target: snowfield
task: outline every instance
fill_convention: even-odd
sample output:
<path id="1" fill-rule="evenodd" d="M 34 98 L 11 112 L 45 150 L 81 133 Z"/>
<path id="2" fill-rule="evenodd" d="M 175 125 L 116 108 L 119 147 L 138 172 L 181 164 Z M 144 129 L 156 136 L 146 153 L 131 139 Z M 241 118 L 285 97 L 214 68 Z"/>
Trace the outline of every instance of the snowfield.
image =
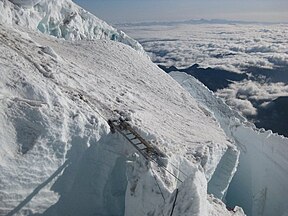
<path id="1" fill-rule="evenodd" d="M 137 47 L 111 37 L 95 37 L 88 32 L 86 36 L 80 40 L 64 40 L 48 32 L 40 33 L 30 23 L 38 22 L 40 17 L 46 27 L 47 21 L 60 15 L 61 20 L 66 15 L 65 4 L 85 12 L 68 0 L 54 1 L 50 0 L 36 1 L 13 1 L 17 6 L 8 1 L 2 0 L 0 4 L 1 17 L 0 32 L 0 127 L 0 215 L 18 215 L 77 216 L 81 215 L 122 216 L 148 215 L 153 216 L 171 215 L 176 216 L 244 216 L 243 209 L 234 205 L 243 205 L 250 215 L 270 215 L 273 211 L 280 215 L 285 215 L 285 196 L 287 189 L 285 182 L 287 171 L 287 139 L 269 134 L 266 132 L 255 134 L 251 127 L 243 125 L 244 119 L 224 104 L 209 109 L 208 102 L 219 100 L 203 86 L 194 84 L 186 90 L 169 75 L 160 69 Z M 162 152 L 164 157 L 158 158 L 162 165 L 145 159 L 120 133 L 113 133 L 106 121 L 111 118 L 126 118 L 133 129 Z M 267 160 L 266 155 L 259 151 L 259 144 L 265 141 L 265 137 L 271 136 L 271 140 L 267 139 L 267 144 L 275 141 L 263 153 L 275 153 L 274 160 Z M 85 30 L 86 22 L 74 22 L 75 15 L 67 27 L 78 29 L 81 35 L 81 25 Z M 245 162 L 252 166 L 255 151 L 260 159 L 247 175 Z M 89 14 L 90 26 L 102 26 L 103 22 Z M 268 170 L 264 173 L 261 166 L 262 161 L 267 161 Z M 103 32 L 108 32 L 113 28 L 104 26 Z M 280 177 L 278 182 L 273 181 L 274 174 Z M 242 157 L 242 147 L 247 150 Z M 266 181 L 262 179 L 270 174 Z M 263 190 L 263 196 L 257 192 Z M 255 199 L 255 191 L 259 199 Z M 276 166 L 276 161 L 282 164 Z"/>

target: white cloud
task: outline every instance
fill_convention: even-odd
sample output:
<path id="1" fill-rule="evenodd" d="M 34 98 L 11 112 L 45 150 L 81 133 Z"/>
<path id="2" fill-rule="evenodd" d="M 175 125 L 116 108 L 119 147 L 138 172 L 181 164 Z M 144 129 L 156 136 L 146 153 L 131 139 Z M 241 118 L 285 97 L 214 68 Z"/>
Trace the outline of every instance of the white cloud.
<path id="1" fill-rule="evenodd" d="M 250 81 L 245 81 L 231 84 L 229 87 L 230 88 L 219 90 L 216 94 L 221 97 L 224 98 L 227 104 L 235 108 L 241 112 L 245 115 L 254 115 L 257 113 L 256 109 L 250 101 L 264 101 L 263 106 L 265 106 L 265 102 L 273 100 L 281 96 L 288 96 L 288 85 L 283 83 L 259 83 L 254 81 Z"/>
<path id="2" fill-rule="evenodd" d="M 271 45 L 257 45 L 252 47 L 246 48 L 245 52 L 248 53 L 267 53 L 276 52 L 277 50 L 277 48 Z"/>
<path id="3" fill-rule="evenodd" d="M 257 110 L 252 104 L 250 101 L 241 99 L 234 98 L 230 98 L 225 102 L 232 107 L 233 107 L 240 111 L 246 116 L 253 116 L 257 114 Z"/>
<path id="4" fill-rule="evenodd" d="M 268 57 L 268 61 L 276 65 L 283 66 L 288 66 L 288 54 L 282 53 L 283 54 L 275 53 L 277 54 L 273 54 L 273 55 Z"/>

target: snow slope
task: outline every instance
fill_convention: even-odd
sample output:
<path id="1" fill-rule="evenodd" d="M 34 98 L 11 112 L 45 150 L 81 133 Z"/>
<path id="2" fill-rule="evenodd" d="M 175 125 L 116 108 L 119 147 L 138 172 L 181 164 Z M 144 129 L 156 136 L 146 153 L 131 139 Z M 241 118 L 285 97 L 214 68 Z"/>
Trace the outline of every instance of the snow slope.
<path id="1" fill-rule="evenodd" d="M 207 89 L 204 85 L 191 76 L 184 73 L 174 72 L 169 74 L 176 80 L 190 93 L 192 97 L 198 100 L 219 122 L 228 137 L 236 143 L 241 151 L 238 169 L 234 178 L 229 187 L 227 195 L 225 198 L 228 206 L 238 205 L 244 208 L 246 214 L 254 216 L 272 216 L 270 215 L 284 216 L 288 215 L 287 204 L 288 185 L 287 181 L 288 177 L 288 139 L 282 136 L 277 135 L 263 129 L 259 130 L 254 127 L 236 112 L 230 109 L 221 99 L 214 96 L 212 92 Z M 210 192 L 216 191 L 214 188 L 210 188 Z M 223 182 L 223 176 L 219 182 Z"/>
<path id="2" fill-rule="evenodd" d="M 171 211 L 176 188 L 179 188 L 174 215 L 193 215 L 197 216 L 214 215 L 245 215 L 239 207 L 236 212 L 228 211 L 225 206 L 219 199 L 207 195 L 208 181 L 216 194 L 225 194 L 238 162 L 239 151 L 228 138 L 213 117 L 195 99 L 167 74 L 162 71 L 147 58 L 128 46 L 110 40 L 80 41 L 64 41 L 32 31 L 20 31 L 0 24 L 0 101 L 0 120 L 1 124 L 0 137 L 0 215 L 152 215 L 161 215 Z M 121 135 L 111 133 L 106 120 L 115 115 L 125 115 L 131 117 L 131 124 L 143 137 L 152 142 L 167 155 L 166 168 L 169 172 L 162 170 L 153 162 L 147 163 Z M 217 170 L 223 158 L 231 158 L 229 168 Z M 218 175 L 226 177 L 222 185 L 217 185 Z M 168 172 L 172 173 L 185 183 L 178 181 Z"/>
<path id="3" fill-rule="evenodd" d="M 78 6 L 70 0 L 0 0 L 0 23 L 23 27 L 41 31 L 42 32 L 59 38 L 63 38 L 69 40 L 81 40 L 85 39 L 89 40 L 96 39 L 109 39 L 121 42 L 130 46 L 144 55 L 146 55 L 141 45 L 136 41 L 125 34 L 125 33 L 114 28 Z"/>

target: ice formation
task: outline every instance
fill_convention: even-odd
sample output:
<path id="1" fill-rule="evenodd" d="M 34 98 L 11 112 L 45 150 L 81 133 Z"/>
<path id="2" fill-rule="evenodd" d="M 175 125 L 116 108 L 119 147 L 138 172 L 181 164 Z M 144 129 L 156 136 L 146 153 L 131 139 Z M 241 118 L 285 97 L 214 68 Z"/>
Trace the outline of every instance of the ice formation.
<path id="1" fill-rule="evenodd" d="M 5 23 L 22 26 L 26 28 L 37 29 L 42 32 L 59 38 L 63 38 L 69 40 L 80 40 L 85 39 L 89 40 L 94 39 L 109 39 L 121 42 L 130 46 L 141 53 L 146 55 L 141 45 L 136 41 L 125 34 L 125 33 L 114 28 L 78 6 L 70 0 L 0 0 L 0 22 Z"/>

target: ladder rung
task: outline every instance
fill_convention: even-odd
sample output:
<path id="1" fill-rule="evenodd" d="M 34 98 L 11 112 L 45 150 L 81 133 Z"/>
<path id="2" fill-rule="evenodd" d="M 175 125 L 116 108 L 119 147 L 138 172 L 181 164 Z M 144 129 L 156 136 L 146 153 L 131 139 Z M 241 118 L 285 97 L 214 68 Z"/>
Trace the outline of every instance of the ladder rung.
<path id="1" fill-rule="evenodd" d="M 121 133 L 130 143 L 134 145 L 137 150 L 148 160 L 153 160 L 154 157 L 159 156 L 159 153 L 151 146 L 149 142 L 148 142 L 136 131 L 128 124 L 123 123 L 121 124 L 120 122 L 120 125 L 114 125 L 115 129 Z"/>

